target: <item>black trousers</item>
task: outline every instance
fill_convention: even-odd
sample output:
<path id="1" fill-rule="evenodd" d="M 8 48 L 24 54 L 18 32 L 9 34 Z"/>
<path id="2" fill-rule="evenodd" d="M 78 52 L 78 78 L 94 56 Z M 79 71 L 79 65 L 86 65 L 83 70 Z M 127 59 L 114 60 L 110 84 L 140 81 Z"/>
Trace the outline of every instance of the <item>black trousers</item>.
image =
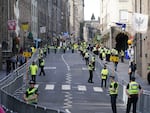
<path id="1" fill-rule="evenodd" d="M 117 113 L 116 103 L 117 95 L 118 94 L 112 94 L 114 95 L 110 95 L 111 99 L 111 105 L 113 113 Z"/>
<path id="2" fill-rule="evenodd" d="M 101 87 L 103 87 L 103 82 L 105 82 L 105 89 L 107 84 L 107 79 L 101 79 Z"/>
<path id="3" fill-rule="evenodd" d="M 93 81 L 93 70 L 89 70 L 89 74 L 90 74 L 88 81 L 88 82 L 92 83 Z"/>
<path id="4" fill-rule="evenodd" d="M 92 63 L 92 64 L 94 68 L 95 71 L 95 62 Z"/>
<path id="5" fill-rule="evenodd" d="M 32 82 L 33 80 L 36 84 L 36 75 L 31 75 Z"/>
<path id="6" fill-rule="evenodd" d="M 40 66 L 41 70 L 39 75 L 41 75 L 43 72 L 43 75 L 45 75 L 44 66 Z"/>
<path id="7" fill-rule="evenodd" d="M 135 96 L 131 96 L 131 98 L 128 98 L 127 105 L 126 113 L 130 113 L 131 105 L 132 103 L 133 105 L 133 113 L 136 113 L 136 106 L 138 99 L 138 95 L 133 95 Z"/>
<path id="8" fill-rule="evenodd" d="M 85 58 L 86 64 L 87 66 L 89 62 L 89 58 Z"/>

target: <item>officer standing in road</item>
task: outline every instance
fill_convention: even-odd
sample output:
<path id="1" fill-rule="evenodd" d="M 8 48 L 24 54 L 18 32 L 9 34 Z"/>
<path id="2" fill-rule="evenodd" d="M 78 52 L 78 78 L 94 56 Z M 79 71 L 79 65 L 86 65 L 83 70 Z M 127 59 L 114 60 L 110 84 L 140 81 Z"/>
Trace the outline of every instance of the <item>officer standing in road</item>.
<path id="1" fill-rule="evenodd" d="M 116 102 L 116 101 L 118 94 L 118 86 L 119 86 L 117 82 L 115 82 L 114 78 L 116 77 L 113 76 L 109 76 L 111 77 L 111 81 L 109 89 L 109 91 L 111 99 L 111 105 L 113 113 L 117 113 Z"/>
<path id="2" fill-rule="evenodd" d="M 38 71 L 38 67 L 35 63 L 35 61 L 33 61 L 31 65 L 30 64 L 29 69 L 32 81 L 34 81 L 36 84 L 36 76 Z"/>
<path id="3" fill-rule="evenodd" d="M 93 68 L 92 61 L 90 61 L 88 66 L 89 72 L 89 76 L 90 74 L 88 81 L 90 83 L 94 83 L 93 80 Z"/>
<path id="4" fill-rule="evenodd" d="M 37 104 L 38 98 L 38 89 L 34 87 L 35 83 L 35 82 L 31 80 L 30 83 L 29 81 L 30 87 L 25 91 L 27 92 L 25 92 L 23 97 L 26 102 L 30 104 Z"/>
<path id="5" fill-rule="evenodd" d="M 93 54 L 92 59 L 93 70 L 95 70 L 95 54 L 94 56 Z"/>
<path id="6" fill-rule="evenodd" d="M 101 87 L 103 87 L 103 82 L 105 82 L 105 89 L 106 87 L 107 79 L 109 72 L 105 64 L 104 67 L 101 71 Z"/>
<path id="7" fill-rule="evenodd" d="M 45 74 L 44 68 L 45 62 L 44 58 L 41 58 L 40 64 L 40 68 L 41 68 L 39 76 L 41 76 L 42 72 L 45 77 Z"/>
<path id="8" fill-rule="evenodd" d="M 126 113 L 130 113 L 131 104 L 133 104 L 133 113 L 136 113 L 136 105 L 138 100 L 138 96 L 140 96 L 142 94 L 143 90 L 140 85 L 136 82 L 135 81 L 135 77 L 132 77 L 130 82 L 127 86 L 126 91 L 127 96 L 128 94 L 128 99 L 127 104 Z"/>
<path id="9" fill-rule="evenodd" d="M 86 63 L 87 66 L 89 63 L 89 55 L 88 51 L 86 51 L 84 56 Z"/>

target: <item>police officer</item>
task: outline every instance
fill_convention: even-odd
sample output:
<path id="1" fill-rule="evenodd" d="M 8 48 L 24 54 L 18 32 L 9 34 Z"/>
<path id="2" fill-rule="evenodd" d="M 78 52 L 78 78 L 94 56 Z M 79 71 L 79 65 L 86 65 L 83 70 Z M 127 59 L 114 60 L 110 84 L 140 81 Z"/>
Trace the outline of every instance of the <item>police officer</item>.
<path id="1" fill-rule="evenodd" d="M 84 57 L 86 62 L 86 65 L 90 64 L 89 63 L 89 54 L 86 50 Z"/>
<path id="2" fill-rule="evenodd" d="M 115 82 L 114 78 L 116 77 L 113 76 L 109 76 L 111 77 L 110 81 L 111 79 L 110 88 L 109 86 L 109 91 L 111 99 L 111 105 L 113 113 L 117 113 L 116 102 L 116 101 L 118 94 L 118 86 L 119 86 L 117 82 Z"/>
<path id="3" fill-rule="evenodd" d="M 128 94 L 128 99 L 127 104 L 126 113 L 130 113 L 131 104 L 133 104 L 133 113 L 136 113 L 136 105 L 138 100 L 138 96 L 142 93 L 143 90 L 140 85 L 136 82 L 135 81 L 135 77 L 132 77 L 130 82 L 127 86 L 126 91 L 127 96 Z"/>
<path id="4" fill-rule="evenodd" d="M 106 87 L 107 77 L 109 73 L 107 68 L 105 64 L 104 67 L 101 71 L 101 87 L 103 87 L 103 82 L 105 82 L 105 89 Z"/>
<path id="5" fill-rule="evenodd" d="M 40 68 L 41 68 L 39 76 L 40 75 L 43 73 L 44 77 L 45 75 L 44 67 L 45 63 L 45 60 L 42 58 L 40 62 Z"/>
<path id="6" fill-rule="evenodd" d="M 35 83 L 34 81 L 30 80 L 29 85 L 30 83 L 30 87 L 25 91 L 27 92 L 25 92 L 23 97 L 26 102 L 30 104 L 37 104 L 38 98 L 38 89 L 34 87 Z"/>
<path id="7" fill-rule="evenodd" d="M 50 47 L 49 43 L 47 47 L 48 51 L 48 55 L 50 52 Z"/>
<path id="8" fill-rule="evenodd" d="M 88 81 L 90 83 L 94 83 L 93 80 L 93 68 L 92 61 L 90 61 L 88 66 L 89 72 L 89 76 L 90 74 Z"/>
<path id="9" fill-rule="evenodd" d="M 36 82 L 36 76 L 38 71 L 38 67 L 35 63 L 35 61 L 33 61 L 31 65 L 30 64 L 29 69 L 32 81 Z"/>
<path id="10" fill-rule="evenodd" d="M 95 70 L 95 54 L 94 56 L 93 54 L 92 59 L 93 70 Z"/>

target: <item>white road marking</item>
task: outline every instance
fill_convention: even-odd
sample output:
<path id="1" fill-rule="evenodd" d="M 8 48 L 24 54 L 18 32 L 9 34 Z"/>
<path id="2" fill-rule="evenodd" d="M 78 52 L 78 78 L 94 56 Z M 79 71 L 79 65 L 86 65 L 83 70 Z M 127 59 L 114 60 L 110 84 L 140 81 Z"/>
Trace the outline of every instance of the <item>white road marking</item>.
<path id="1" fill-rule="evenodd" d="M 103 89 L 100 87 L 93 87 L 93 90 L 96 92 L 103 92 Z"/>
<path id="2" fill-rule="evenodd" d="M 45 90 L 54 90 L 54 85 L 50 84 L 47 84 L 45 88 Z"/>
<path id="3" fill-rule="evenodd" d="M 84 67 L 82 67 L 82 70 L 88 70 L 88 68 Z"/>
<path id="4" fill-rule="evenodd" d="M 72 113 L 68 110 L 70 109 L 66 109 L 64 110 L 68 113 Z"/>
<path id="5" fill-rule="evenodd" d="M 81 91 L 86 91 L 87 90 L 86 87 L 87 86 L 79 85 L 78 86 L 78 90 Z"/>
<path id="6" fill-rule="evenodd" d="M 56 67 L 44 67 L 44 69 L 56 69 Z"/>
<path id="7" fill-rule="evenodd" d="M 64 60 L 64 55 L 60 56 L 62 57 L 62 59 L 67 67 L 68 71 L 70 71 L 70 67 L 65 59 Z"/>
<path id="8" fill-rule="evenodd" d="M 71 90 L 71 86 L 69 85 L 62 85 L 62 90 Z"/>

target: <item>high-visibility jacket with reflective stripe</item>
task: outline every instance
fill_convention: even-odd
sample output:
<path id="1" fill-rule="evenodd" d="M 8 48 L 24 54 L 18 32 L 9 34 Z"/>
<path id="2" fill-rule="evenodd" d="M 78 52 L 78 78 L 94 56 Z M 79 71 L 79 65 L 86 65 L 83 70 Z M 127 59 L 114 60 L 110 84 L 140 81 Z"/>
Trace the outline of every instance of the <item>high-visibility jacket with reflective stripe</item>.
<path id="1" fill-rule="evenodd" d="M 109 90 L 110 95 L 117 94 L 118 94 L 118 83 L 116 82 L 115 81 L 113 82 L 111 82 Z M 117 84 L 117 85 L 116 89 L 114 85 L 115 85 L 115 82 Z"/>
<path id="2" fill-rule="evenodd" d="M 128 91 L 129 95 L 136 94 L 140 93 L 139 92 L 139 84 L 138 83 L 134 81 L 135 82 L 131 82 L 129 83 L 129 87 Z"/>
<path id="3" fill-rule="evenodd" d="M 108 69 L 102 69 L 101 73 L 101 77 L 102 79 L 106 79 L 108 75 Z"/>

